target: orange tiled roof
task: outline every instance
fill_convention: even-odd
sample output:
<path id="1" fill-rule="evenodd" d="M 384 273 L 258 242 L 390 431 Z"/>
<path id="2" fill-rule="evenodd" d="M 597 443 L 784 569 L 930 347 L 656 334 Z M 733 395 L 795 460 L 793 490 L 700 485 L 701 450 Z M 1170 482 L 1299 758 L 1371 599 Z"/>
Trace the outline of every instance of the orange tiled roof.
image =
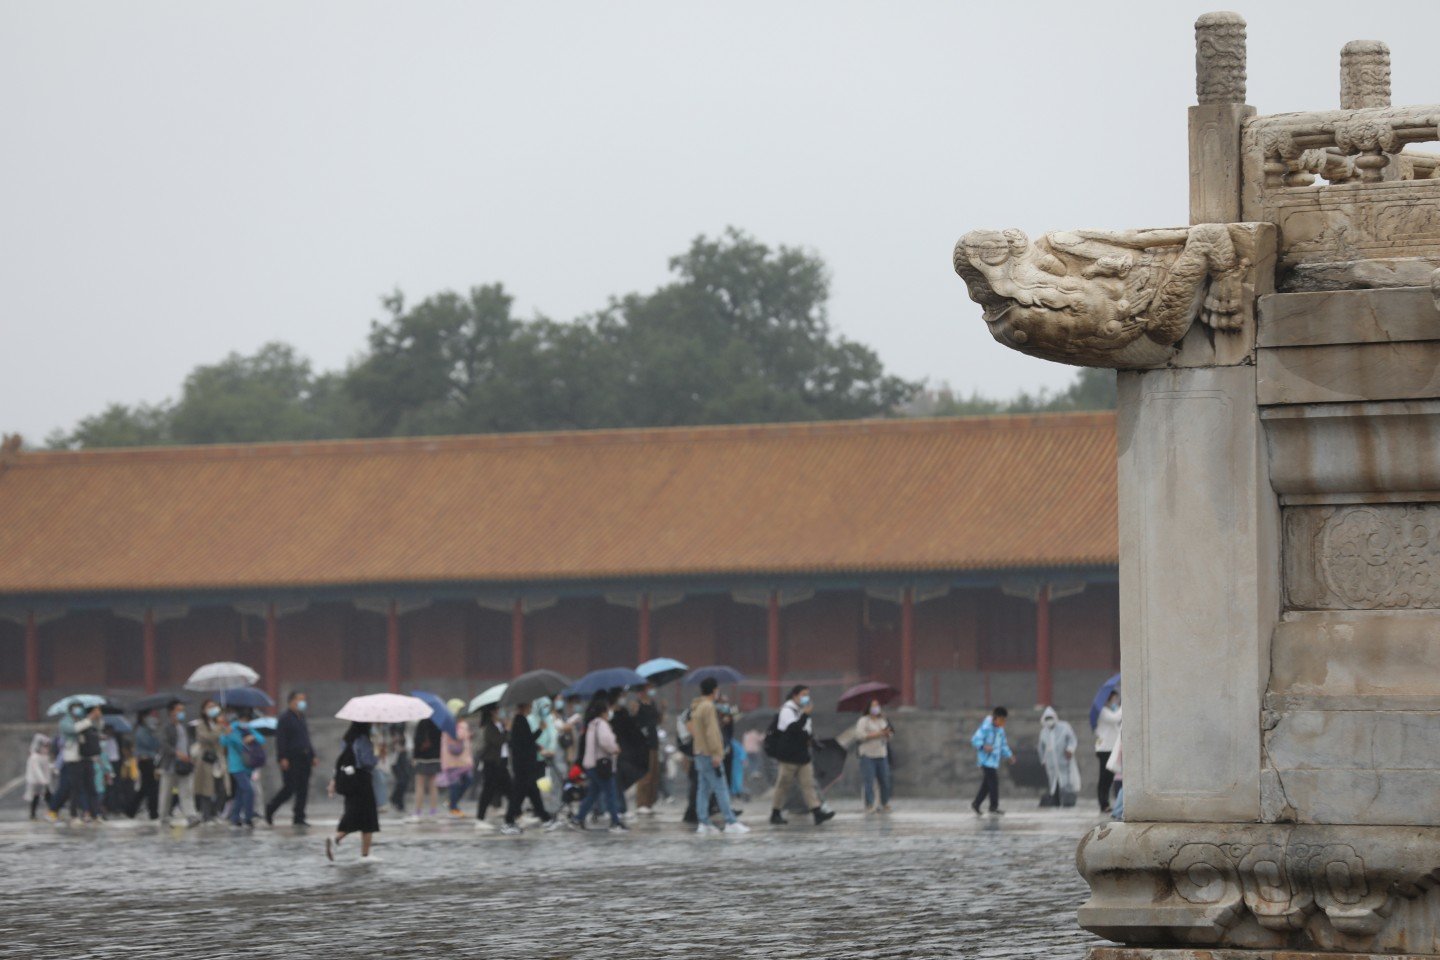
<path id="1" fill-rule="evenodd" d="M 0 594 L 301 587 L 407 583 L 590 580 L 669 576 L 956 571 L 1115 564 L 1118 558 L 1115 417 L 1104 413 L 530 434 L 15 454 L 0 462 Z"/>

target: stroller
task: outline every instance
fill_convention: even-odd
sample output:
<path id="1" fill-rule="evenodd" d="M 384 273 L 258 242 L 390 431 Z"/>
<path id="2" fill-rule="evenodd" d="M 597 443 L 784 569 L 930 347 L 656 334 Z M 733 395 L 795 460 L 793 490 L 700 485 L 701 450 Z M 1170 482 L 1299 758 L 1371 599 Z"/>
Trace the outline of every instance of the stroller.
<path id="1" fill-rule="evenodd" d="M 578 763 L 570 765 L 561 792 L 561 803 L 563 812 L 568 816 L 573 816 L 586 795 L 587 791 L 584 771 Z"/>

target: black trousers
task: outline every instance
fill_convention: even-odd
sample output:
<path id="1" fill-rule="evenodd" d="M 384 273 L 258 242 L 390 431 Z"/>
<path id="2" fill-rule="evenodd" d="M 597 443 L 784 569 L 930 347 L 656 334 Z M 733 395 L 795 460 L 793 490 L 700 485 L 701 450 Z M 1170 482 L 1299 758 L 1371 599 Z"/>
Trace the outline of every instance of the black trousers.
<path id="1" fill-rule="evenodd" d="M 137 761 L 139 779 L 136 792 L 125 814 L 134 819 L 143 805 L 147 811 L 150 820 L 158 819 L 158 778 L 154 759 L 141 759 Z"/>
<path id="2" fill-rule="evenodd" d="M 477 805 L 477 819 L 484 819 L 488 813 L 491 806 L 497 806 L 512 795 L 512 784 L 509 770 L 503 761 L 486 763 L 482 767 L 482 786 Z"/>
<path id="3" fill-rule="evenodd" d="M 988 798 L 989 805 L 988 809 L 993 812 L 999 809 L 999 781 L 997 768 L 982 767 L 982 784 L 971 807 L 978 811 L 984 801 Z"/>
<path id="4" fill-rule="evenodd" d="M 273 819 L 275 812 L 286 802 L 293 798 L 292 817 L 294 823 L 303 823 L 306 819 L 306 810 L 311 774 L 311 759 L 288 758 L 288 769 L 282 770 L 283 786 L 266 805 L 265 813 L 267 820 Z"/>
<path id="5" fill-rule="evenodd" d="M 552 817 L 545 809 L 543 797 L 538 787 L 539 771 L 532 770 L 523 774 L 517 773 L 513 776 L 505 822 L 513 825 L 521 815 L 525 801 L 529 800 L 536 815 L 544 822 L 548 822 Z"/>
<path id="6" fill-rule="evenodd" d="M 91 758 L 82 758 L 77 761 L 65 763 L 62 769 L 58 791 L 51 799 L 49 806 L 52 811 L 58 812 L 69 802 L 72 817 L 78 811 L 87 814 L 98 814 L 98 797 L 96 793 Z"/>
<path id="7" fill-rule="evenodd" d="M 1112 755 L 1112 751 L 1096 751 L 1096 755 L 1099 762 L 1099 776 L 1097 788 L 1097 795 L 1101 811 L 1107 811 L 1111 808 L 1114 779 L 1114 774 L 1107 767 L 1108 762 Z"/>

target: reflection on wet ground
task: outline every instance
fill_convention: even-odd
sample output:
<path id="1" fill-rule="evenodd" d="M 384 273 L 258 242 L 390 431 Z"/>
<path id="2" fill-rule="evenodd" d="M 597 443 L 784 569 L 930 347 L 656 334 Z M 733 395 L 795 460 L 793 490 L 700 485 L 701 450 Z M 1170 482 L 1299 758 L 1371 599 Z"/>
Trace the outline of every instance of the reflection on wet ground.
<path id="1" fill-rule="evenodd" d="M 323 858 L 324 829 L 206 827 L 166 834 L 145 823 L 58 827 L 9 821 L 0 825 L 1 956 L 57 958 L 383 957 L 588 958 L 672 957 L 963 958 L 1078 960 L 1092 940 L 1073 921 L 1086 889 L 1074 870 L 1075 843 L 1093 820 L 1071 814 L 1028 812 L 978 821 L 963 809 L 927 802 L 879 819 L 847 807 L 827 826 L 769 827 L 755 808 L 751 835 L 697 837 L 684 828 L 674 807 L 637 822 L 630 835 L 530 831 L 518 838 L 475 832 L 469 822 L 410 826 L 386 820 L 376 846 L 379 863 L 361 865 L 353 848 L 334 866 Z M 336 811 L 323 804 L 312 810 L 312 822 L 331 825 Z"/>

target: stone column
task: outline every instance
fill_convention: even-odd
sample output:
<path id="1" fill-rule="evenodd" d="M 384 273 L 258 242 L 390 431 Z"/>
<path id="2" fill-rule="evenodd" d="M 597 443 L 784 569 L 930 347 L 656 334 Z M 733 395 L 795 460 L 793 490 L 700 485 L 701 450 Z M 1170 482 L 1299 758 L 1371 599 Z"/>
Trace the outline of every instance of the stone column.
<path id="1" fill-rule="evenodd" d="M 1242 121 L 1256 112 L 1246 104 L 1246 22 L 1238 13 L 1206 13 L 1195 22 L 1197 105 L 1189 109 L 1191 223 L 1226 223 L 1239 221 L 1241 189 L 1240 134 Z"/>

